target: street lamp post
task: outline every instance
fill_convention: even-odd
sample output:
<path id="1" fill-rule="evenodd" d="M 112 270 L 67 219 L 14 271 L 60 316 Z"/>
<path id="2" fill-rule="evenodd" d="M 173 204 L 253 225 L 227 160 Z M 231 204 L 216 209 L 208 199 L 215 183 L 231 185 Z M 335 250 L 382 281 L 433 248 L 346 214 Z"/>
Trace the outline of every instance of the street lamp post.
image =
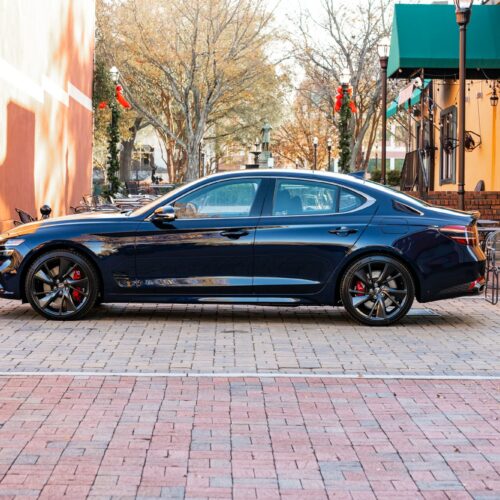
<path id="1" fill-rule="evenodd" d="M 109 143 L 108 148 L 109 160 L 108 158 L 107 180 L 109 185 L 108 192 L 109 195 L 114 196 L 118 190 L 120 185 L 118 177 L 119 167 L 119 153 L 118 149 L 119 135 L 119 111 L 114 94 L 112 99 L 110 99 L 111 121 L 109 128 Z M 110 77 L 114 85 L 118 84 L 119 76 L 119 71 L 115 65 L 109 71 Z"/>
<path id="2" fill-rule="evenodd" d="M 318 137 L 315 136 L 313 139 L 314 157 L 313 166 L 313 170 L 316 170 L 317 168 L 317 156 L 318 142 Z"/>
<path id="3" fill-rule="evenodd" d="M 331 157 L 332 143 L 332 139 L 328 137 L 327 142 L 328 159 L 328 163 L 327 170 L 329 171 L 333 170 L 331 168 Z"/>
<path id="4" fill-rule="evenodd" d="M 390 43 L 389 38 L 385 37 L 379 41 L 378 49 L 381 71 L 381 101 L 382 111 L 381 115 L 382 119 L 381 156 L 381 182 L 384 186 L 386 183 L 386 157 L 387 135 L 387 118 L 386 114 L 387 110 L 387 71 Z"/>
<path id="5" fill-rule="evenodd" d="M 459 27 L 459 98 L 458 121 L 458 139 L 459 143 L 458 166 L 458 207 L 461 211 L 465 209 L 465 115 L 466 87 L 466 33 L 467 25 L 470 19 L 471 13 L 472 0 L 455 0 L 456 10 L 456 20 Z"/>

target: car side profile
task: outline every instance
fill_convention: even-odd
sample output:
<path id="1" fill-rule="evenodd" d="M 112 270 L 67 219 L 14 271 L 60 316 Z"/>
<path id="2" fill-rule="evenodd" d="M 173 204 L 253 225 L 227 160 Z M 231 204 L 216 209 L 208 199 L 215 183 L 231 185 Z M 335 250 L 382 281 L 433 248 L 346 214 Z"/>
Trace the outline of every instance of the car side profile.
<path id="1" fill-rule="evenodd" d="M 89 213 L 50 219 L 20 226 L 0 235 L 0 296 L 27 302 L 44 317 L 56 320 L 81 319 L 98 302 L 221 303 L 286 306 L 307 305 L 342 305 L 355 320 L 368 325 L 390 325 L 405 316 L 415 299 L 425 302 L 478 293 L 484 288 L 485 257 L 479 245 L 476 224 L 477 215 L 435 207 L 381 185 L 345 175 L 314 171 L 255 169 L 213 175 L 183 186 L 141 208 L 124 213 Z"/>

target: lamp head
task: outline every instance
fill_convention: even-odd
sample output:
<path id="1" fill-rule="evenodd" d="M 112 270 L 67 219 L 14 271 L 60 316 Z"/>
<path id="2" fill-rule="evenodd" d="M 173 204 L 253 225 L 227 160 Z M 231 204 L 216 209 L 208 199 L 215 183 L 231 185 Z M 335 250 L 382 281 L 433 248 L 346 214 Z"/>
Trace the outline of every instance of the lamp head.
<path id="1" fill-rule="evenodd" d="M 313 137 L 313 145 L 316 146 L 317 146 L 319 142 L 318 137 L 314 136 L 316 137 Z"/>
<path id="2" fill-rule="evenodd" d="M 379 42 L 377 49 L 378 49 L 378 54 L 381 59 L 383 58 L 387 58 L 389 57 L 390 45 L 390 41 L 389 37 L 383 37 Z"/>
<path id="3" fill-rule="evenodd" d="M 332 146 L 332 140 L 333 139 L 329 138 L 327 140 L 327 146 L 330 150 Z"/>
<path id="4" fill-rule="evenodd" d="M 119 75 L 119 71 L 117 67 L 116 66 L 112 66 L 109 71 L 112 81 L 116 83 L 118 81 Z"/>
<path id="5" fill-rule="evenodd" d="M 350 72 L 348 68 L 344 68 L 340 76 L 340 81 L 341 85 L 349 85 L 351 77 L 351 76 Z"/>
<path id="6" fill-rule="evenodd" d="M 454 0 L 455 6 L 456 6 L 456 10 L 469 10 L 472 6 L 473 0 Z"/>
<path id="7" fill-rule="evenodd" d="M 455 5 L 456 9 L 455 9 L 457 25 L 461 26 L 466 26 L 470 19 L 473 0 L 455 0 Z"/>

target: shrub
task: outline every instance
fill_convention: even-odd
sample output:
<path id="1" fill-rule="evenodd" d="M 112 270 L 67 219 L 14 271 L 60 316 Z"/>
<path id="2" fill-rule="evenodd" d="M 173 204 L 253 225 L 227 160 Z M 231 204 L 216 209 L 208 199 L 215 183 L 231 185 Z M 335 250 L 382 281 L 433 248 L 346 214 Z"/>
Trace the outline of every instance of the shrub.
<path id="1" fill-rule="evenodd" d="M 398 186 L 400 183 L 401 171 L 397 170 L 389 170 L 386 172 L 387 178 L 387 184 L 391 186 Z M 380 183 L 381 181 L 381 170 L 373 170 L 371 173 L 371 180 Z"/>

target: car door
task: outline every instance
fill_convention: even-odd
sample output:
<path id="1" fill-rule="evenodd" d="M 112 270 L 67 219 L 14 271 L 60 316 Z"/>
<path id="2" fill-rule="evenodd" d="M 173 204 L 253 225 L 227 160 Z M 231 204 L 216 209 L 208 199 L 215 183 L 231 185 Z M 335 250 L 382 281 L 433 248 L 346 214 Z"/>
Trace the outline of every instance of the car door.
<path id="1" fill-rule="evenodd" d="M 196 188 L 172 202 L 176 216 L 175 220 L 165 222 L 157 221 L 153 215 L 139 224 L 136 246 L 136 285 L 144 294 L 165 295 L 243 295 L 252 293 L 253 248 L 256 226 L 262 207 L 264 182 L 257 177 L 238 178 L 218 181 Z"/>
<path id="2" fill-rule="evenodd" d="M 356 242 L 373 216 L 376 208 L 373 199 L 356 191 L 333 183 L 299 178 L 276 178 L 274 186 L 267 200 L 256 231 L 254 265 L 254 292 L 261 295 L 278 295 L 286 297 L 296 294 L 319 293 L 329 280 L 336 268 Z"/>

